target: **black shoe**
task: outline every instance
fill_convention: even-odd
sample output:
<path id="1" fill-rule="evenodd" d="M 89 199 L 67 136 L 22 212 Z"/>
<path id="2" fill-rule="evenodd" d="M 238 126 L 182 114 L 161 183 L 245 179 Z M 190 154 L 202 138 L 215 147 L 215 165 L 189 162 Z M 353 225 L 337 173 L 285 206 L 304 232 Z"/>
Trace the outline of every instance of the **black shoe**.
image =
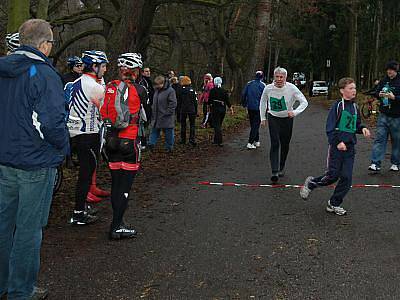
<path id="1" fill-rule="evenodd" d="M 130 238 L 135 237 L 137 233 L 135 229 L 129 227 L 124 224 L 121 224 L 119 227 L 110 231 L 109 236 L 110 240 L 117 240 L 125 238 Z"/>
<path id="2" fill-rule="evenodd" d="M 190 141 L 189 144 L 194 147 L 197 146 L 197 143 L 193 141 Z"/>
<path id="3" fill-rule="evenodd" d="M 49 293 L 47 289 L 43 288 L 34 287 L 34 290 L 32 295 L 30 299 L 31 300 L 43 300 L 47 298 Z"/>
<path id="4" fill-rule="evenodd" d="M 84 211 L 82 212 L 74 212 L 72 217 L 70 220 L 70 224 L 77 225 L 87 225 L 95 222 L 96 220 L 97 222 L 98 217 L 88 214 L 88 212 Z"/>
<path id="5" fill-rule="evenodd" d="M 99 210 L 93 206 L 89 204 L 86 204 L 85 211 L 86 211 L 88 215 L 92 215 L 93 216 L 97 214 Z"/>
<path id="6" fill-rule="evenodd" d="M 283 177 L 285 176 L 285 172 L 283 168 L 282 170 L 279 171 L 278 176 L 282 178 Z"/>
<path id="7" fill-rule="evenodd" d="M 222 147 L 225 146 L 221 143 L 222 144 L 218 144 L 219 147 Z"/>
<path id="8" fill-rule="evenodd" d="M 180 143 L 181 145 L 185 145 L 186 143 L 186 141 L 181 140 Z"/>
<path id="9" fill-rule="evenodd" d="M 278 182 L 279 178 L 279 177 L 278 173 L 273 173 L 271 177 L 271 182 L 275 184 L 276 183 Z"/>

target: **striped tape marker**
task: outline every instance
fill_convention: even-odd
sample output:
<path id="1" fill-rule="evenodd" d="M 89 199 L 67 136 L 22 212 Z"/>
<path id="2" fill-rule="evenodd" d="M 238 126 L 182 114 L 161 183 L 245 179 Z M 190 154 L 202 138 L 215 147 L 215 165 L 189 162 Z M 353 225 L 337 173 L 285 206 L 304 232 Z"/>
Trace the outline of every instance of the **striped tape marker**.
<path id="1" fill-rule="evenodd" d="M 225 182 L 223 183 L 219 182 L 215 182 L 203 181 L 198 183 L 199 185 L 210 186 L 218 186 L 235 187 L 258 188 L 300 188 L 304 185 L 282 184 L 251 184 L 243 183 Z M 378 184 L 356 184 L 351 186 L 353 188 L 400 188 L 400 185 Z M 335 185 L 331 185 L 330 187 L 335 187 Z"/>

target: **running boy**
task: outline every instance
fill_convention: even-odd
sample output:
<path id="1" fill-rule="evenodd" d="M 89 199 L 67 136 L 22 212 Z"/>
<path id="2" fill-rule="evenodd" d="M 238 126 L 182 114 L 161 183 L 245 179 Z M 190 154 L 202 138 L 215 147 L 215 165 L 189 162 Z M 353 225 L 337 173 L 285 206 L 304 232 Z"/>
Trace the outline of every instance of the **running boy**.
<path id="1" fill-rule="evenodd" d="M 339 80 L 338 85 L 342 98 L 333 105 L 329 113 L 326 126 L 326 130 L 329 144 L 328 153 L 328 169 L 324 176 L 316 177 L 307 177 L 304 185 L 300 191 L 300 195 L 305 201 L 312 190 L 318 187 L 331 185 L 339 180 L 332 196 L 328 202 L 326 210 L 340 216 L 346 214 L 346 210 L 341 207 L 344 198 L 351 188 L 353 167 L 355 155 L 356 133 L 363 134 L 366 138 L 370 137 L 370 132 L 361 122 L 360 115 L 354 100 L 356 96 L 356 87 L 354 79 L 350 78 L 343 78 Z"/>

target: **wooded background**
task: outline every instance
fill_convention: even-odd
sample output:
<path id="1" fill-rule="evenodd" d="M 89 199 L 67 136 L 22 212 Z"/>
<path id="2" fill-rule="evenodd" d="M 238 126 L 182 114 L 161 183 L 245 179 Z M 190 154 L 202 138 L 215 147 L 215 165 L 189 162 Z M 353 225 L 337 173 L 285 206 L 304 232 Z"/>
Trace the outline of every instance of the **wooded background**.
<path id="1" fill-rule="evenodd" d="M 80 54 L 84 49 L 104 49 L 114 63 L 119 53 L 128 51 L 142 53 L 145 58 L 145 64 L 153 69 L 153 74 L 162 74 L 171 69 L 180 74 L 189 74 L 199 88 L 204 73 L 210 72 L 224 77 L 229 88 L 237 95 L 247 80 L 251 79 L 256 70 L 264 70 L 269 80 L 274 67 L 278 65 L 286 67 L 290 73 L 305 72 L 307 79 L 336 81 L 343 76 L 351 76 L 356 78 L 359 85 L 365 88 L 371 85 L 373 79 L 382 76 L 385 64 L 389 59 L 400 59 L 400 0 L 394 0 L 252 0 L 86 0 L 2 0 L 0 4 L 0 37 L 4 40 L 6 32 L 15 32 L 24 20 L 35 17 L 49 20 L 54 27 L 57 44 L 52 54 L 55 65 L 64 72 L 66 57 Z M 116 66 L 113 62 L 107 76 L 112 76 Z M 330 67 L 326 66 L 330 59 Z"/>

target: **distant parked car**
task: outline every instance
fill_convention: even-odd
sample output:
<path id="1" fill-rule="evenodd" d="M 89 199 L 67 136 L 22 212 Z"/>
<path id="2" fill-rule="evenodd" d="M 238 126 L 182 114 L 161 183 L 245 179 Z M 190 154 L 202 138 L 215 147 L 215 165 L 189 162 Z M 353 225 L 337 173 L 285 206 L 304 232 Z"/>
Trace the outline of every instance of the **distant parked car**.
<path id="1" fill-rule="evenodd" d="M 292 81 L 297 87 L 301 89 L 305 87 L 306 83 L 306 78 L 304 73 L 298 72 L 294 72 L 296 73 L 293 73 Z"/>
<path id="2" fill-rule="evenodd" d="M 313 83 L 311 95 L 313 96 L 324 95 L 328 95 L 328 86 L 326 81 L 313 81 Z"/>

